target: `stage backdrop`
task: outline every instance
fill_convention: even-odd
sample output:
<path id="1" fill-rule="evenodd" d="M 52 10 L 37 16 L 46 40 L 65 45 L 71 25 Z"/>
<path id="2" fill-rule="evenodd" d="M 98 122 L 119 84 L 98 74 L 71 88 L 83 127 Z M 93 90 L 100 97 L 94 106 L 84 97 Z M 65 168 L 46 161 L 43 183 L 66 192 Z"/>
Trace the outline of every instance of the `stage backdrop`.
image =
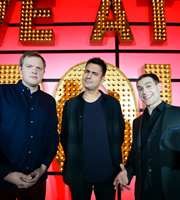
<path id="1" fill-rule="evenodd" d="M 6 1 L 0 0 L 0 66 L 9 65 L 17 65 L 20 57 L 25 50 L 34 50 L 39 52 L 46 60 L 47 66 L 42 85 L 44 91 L 54 96 L 59 82 L 66 72 L 74 66 L 86 61 L 90 58 L 95 57 L 100 57 L 110 64 L 120 69 L 128 79 L 134 91 L 138 107 L 141 110 L 143 106 L 137 95 L 135 83 L 137 77 L 141 75 L 145 69 L 149 69 L 148 66 L 159 69 L 158 66 L 170 66 L 170 75 L 171 85 L 170 96 L 172 104 L 180 106 L 180 98 L 178 93 L 180 86 L 180 69 L 179 65 L 180 43 L 180 17 L 179 13 L 180 7 L 180 0 L 170 0 L 165 2 L 162 0 L 112 0 L 106 1 L 102 0 L 51 0 L 53 1 L 45 0 L 12 0 Z M 63 182 L 61 172 L 55 160 L 54 160 L 48 171 L 49 175 L 47 182 L 47 189 L 46 200 L 71 200 L 69 189 Z M 122 195 L 122 200 L 130 200 L 134 199 L 134 179 L 131 184 L 131 192 L 127 191 Z M 158 69 L 156 73 L 161 75 Z M 2 84 L 4 76 L 1 76 Z M 95 199 L 93 194 L 92 199 Z"/>

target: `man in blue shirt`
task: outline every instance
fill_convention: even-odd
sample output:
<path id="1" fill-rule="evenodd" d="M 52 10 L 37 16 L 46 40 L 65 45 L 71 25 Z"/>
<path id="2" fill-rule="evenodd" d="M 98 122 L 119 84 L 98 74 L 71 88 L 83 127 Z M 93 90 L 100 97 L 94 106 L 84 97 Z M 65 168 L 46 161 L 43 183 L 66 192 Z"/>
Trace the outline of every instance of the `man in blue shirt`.
<path id="1" fill-rule="evenodd" d="M 45 70 L 46 63 L 43 57 L 36 52 L 29 51 L 24 53 L 20 60 L 19 70 L 22 75 L 22 80 L 15 84 L 0 85 L 0 199 L 7 200 L 16 200 L 16 198 L 19 200 L 44 200 L 46 187 L 47 170 L 53 159 L 56 153 L 59 140 L 57 129 L 58 120 L 56 110 L 56 104 L 54 98 L 48 94 L 40 90 L 39 84 L 42 80 Z"/>
<path id="2" fill-rule="evenodd" d="M 92 191 L 93 188 L 97 200 L 115 200 L 115 192 L 113 184 L 114 178 L 120 170 L 119 165 L 122 161 L 121 150 L 121 146 L 124 136 L 125 123 L 123 117 L 120 104 L 118 100 L 111 96 L 103 93 L 99 88 L 105 77 L 107 66 L 104 61 L 99 58 L 92 58 L 87 62 L 83 76 L 82 81 L 85 91 L 79 95 L 67 101 L 64 107 L 60 137 L 66 158 L 63 171 L 63 178 L 65 183 L 70 186 L 72 200 L 90 200 Z"/>

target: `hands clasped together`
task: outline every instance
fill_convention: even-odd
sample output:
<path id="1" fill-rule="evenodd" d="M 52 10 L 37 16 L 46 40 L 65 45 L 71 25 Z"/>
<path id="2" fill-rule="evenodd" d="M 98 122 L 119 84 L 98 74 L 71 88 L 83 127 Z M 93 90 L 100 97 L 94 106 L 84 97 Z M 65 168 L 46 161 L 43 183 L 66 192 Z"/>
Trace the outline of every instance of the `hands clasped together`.
<path id="1" fill-rule="evenodd" d="M 31 187 L 35 184 L 36 184 L 40 177 L 43 175 L 47 168 L 46 166 L 42 164 L 40 168 L 38 168 L 29 174 L 27 175 L 23 173 L 19 172 L 11 172 L 6 176 L 5 176 L 4 180 L 5 180 L 11 183 L 16 185 L 19 188 L 27 188 Z"/>

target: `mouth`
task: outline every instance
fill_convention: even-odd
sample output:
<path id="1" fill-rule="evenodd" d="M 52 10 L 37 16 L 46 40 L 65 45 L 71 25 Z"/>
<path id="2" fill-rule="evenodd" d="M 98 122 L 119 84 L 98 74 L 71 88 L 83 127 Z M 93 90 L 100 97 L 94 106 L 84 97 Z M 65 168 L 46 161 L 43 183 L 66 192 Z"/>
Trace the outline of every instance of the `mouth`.
<path id="1" fill-rule="evenodd" d="M 143 96 L 143 99 L 147 101 L 147 100 L 151 99 L 152 95 L 146 95 L 148 96 Z"/>
<path id="2" fill-rule="evenodd" d="M 38 79 L 37 78 L 36 76 L 30 76 L 30 78 L 34 79 Z"/>
<path id="3" fill-rule="evenodd" d="M 93 82 L 88 79 L 85 79 L 85 82 L 87 83 L 91 83 Z"/>

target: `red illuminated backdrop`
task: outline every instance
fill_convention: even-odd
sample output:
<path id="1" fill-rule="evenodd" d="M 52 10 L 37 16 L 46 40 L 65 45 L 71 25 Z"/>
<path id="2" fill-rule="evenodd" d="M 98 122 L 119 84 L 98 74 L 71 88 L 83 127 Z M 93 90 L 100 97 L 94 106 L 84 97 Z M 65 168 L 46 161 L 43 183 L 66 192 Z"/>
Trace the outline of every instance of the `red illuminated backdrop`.
<path id="1" fill-rule="evenodd" d="M 169 0 L 167 5 L 165 5 L 165 14 L 167 38 L 167 42 L 162 44 L 156 45 L 151 45 L 151 27 L 152 15 L 150 15 L 151 4 L 151 0 L 122 0 L 127 17 L 134 39 L 133 44 L 125 45 L 119 44 L 117 36 L 105 36 L 101 45 L 94 45 L 90 44 L 90 39 L 94 24 L 101 0 L 65 0 L 56 0 L 50 1 L 34 0 L 37 7 L 43 7 L 43 1 L 46 7 L 52 8 L 52 23 L 46 24 L 42 21 L 36 22 L 36 29 L 52 29 L 54 34 L 54 44 L 48 45 L 32 45 L 22 44 L 19 40 L 19 36 L 21 17 L 21 1 L 12 1 L 15 5 L 3 39 L 0 48 L 0 64 L 18 64 L 20 57 L 25 50 L 37 50 L 46 59 L 47 67 L 43 81 L 44 89 L 49 94 L 54 95 L 56 87 L 60 79 L 68 69 L 77 64 L 86 61 L 90 58 L 96 56 L 100 57 L 106 61 L 120 68 L 130 81 L 134 89 L 138 103 L 140 109 L 142 105 L 138 98 L 135 86 L 135 81 L 142 72 L 142 69 L 145 64 L 171 64 L 172 94 L 172 104 L 180 106 L 178 93 L 180 86 L 180 69 L 179 65 L 180 43 L 180 17 L 179 13 L 180 7 L 180 0 Z M 47 183 L 47 191 L 46 200 L 70 200 L 68 187 L 63 183 L 61 174 L 54 160 L 49 169 L 49 177 Z M 122 200 L 129 200 L 133 199 L 134 185 L 132 182 L 131 187 L 132 192 L 126 191 L 122 196 Z M 47 2 L 53 2 L 54 4 L 50 4 Z"/>

